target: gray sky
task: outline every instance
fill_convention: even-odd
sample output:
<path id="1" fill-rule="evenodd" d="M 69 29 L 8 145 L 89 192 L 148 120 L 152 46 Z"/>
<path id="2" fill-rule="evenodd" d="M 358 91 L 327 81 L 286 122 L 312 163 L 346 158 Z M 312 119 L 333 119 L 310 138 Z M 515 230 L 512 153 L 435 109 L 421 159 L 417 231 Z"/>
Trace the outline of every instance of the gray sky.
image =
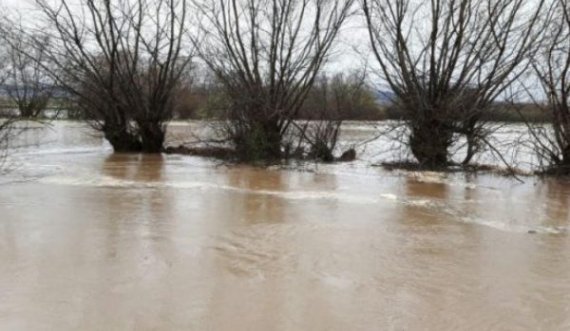
<path id="1" fill-rule="evenodd" d="M 31 6 L 29 1 L 27 0 L 1 0 L 0 3 L 3 6 L 7 8 L 30 8 Z"/>
<path id="2" fill-rule="evenodd" d="M 363 26 L 364 22 L 357 21 L 353 20 L 353 22 L 347 22 L 344 30 L 337 40 L 335 51 L 331 54 L 330 61 L 324 70 L 334 72 L 346 71 L 348 69 L 358 69 L 366 66 L 367 61 L 362 54 L 367 54 L 368 44 L 368 38 L 367 33 Z M 9 11 L 18 12 L 25 21 L 34 9 L 33 0 L 0 0 L 0 8 L 3 7 Z"/>

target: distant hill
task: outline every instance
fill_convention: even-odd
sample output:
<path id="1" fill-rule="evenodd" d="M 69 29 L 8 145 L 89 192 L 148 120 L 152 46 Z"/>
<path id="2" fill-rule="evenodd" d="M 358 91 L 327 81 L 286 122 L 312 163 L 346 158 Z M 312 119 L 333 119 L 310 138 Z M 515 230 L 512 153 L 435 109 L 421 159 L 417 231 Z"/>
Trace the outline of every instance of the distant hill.
<path id="1" fill-rule="evenodd" d="M 376 101 L 379 105 L 388 105 L 392 104 L 395 98 L 395 94 L 393 92 L 384 90 L 377 90 L 379 91 L 375 91 Z"/>
<path id="2" fill-rule="evenodd" d="M 54 98 L 58 98 L 69 97 L 70 95 L 68 91 L 61 87 L 54 86 L 45 84 L 47 85 L 44 85 L 45 89 L 52 89 Z M 5 84 L 1 85 L 0 86 L 0 97 L 7 97 L 12 93 L 16 91 L 19 87 L 15 85 Z"/>

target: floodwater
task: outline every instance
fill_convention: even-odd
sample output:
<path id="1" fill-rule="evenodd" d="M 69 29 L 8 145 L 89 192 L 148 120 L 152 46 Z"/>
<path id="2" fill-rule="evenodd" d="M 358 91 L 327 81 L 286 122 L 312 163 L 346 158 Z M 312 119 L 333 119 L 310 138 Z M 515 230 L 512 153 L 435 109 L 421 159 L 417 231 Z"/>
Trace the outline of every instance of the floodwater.
<path id="1" fill-rule="evenodd" d="M 260 168 L 224 165 L 215 160 L 173 155 L 114 155 L 100 137 L 77 123 L 55 123 L 52 128 L 32 130 L 20 141 L 24 147 L 11 156 L 11 172 L 3 176 L 0 191 L 0 330 L 443 330 L 570 330 L 570 183 L 523 178 L 525 182 L 489 175 L 389 172 L 370 165 L 372 156 L 347 164 Z M 351 125 L 346 141 L 375 133 L 363 126 Z M 173 125 L 171 140 L 182 139 L 191 126 Z"/>

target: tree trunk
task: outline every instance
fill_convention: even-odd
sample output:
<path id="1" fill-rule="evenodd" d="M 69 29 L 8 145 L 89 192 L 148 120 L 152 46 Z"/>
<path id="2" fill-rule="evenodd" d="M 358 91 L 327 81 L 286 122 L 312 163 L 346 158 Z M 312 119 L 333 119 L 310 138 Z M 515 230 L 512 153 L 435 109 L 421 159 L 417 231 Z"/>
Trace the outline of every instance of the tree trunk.
<path id="1" fill-rule="evenodd" d="M 475 138 L 471 135 L 467 135 L 467 151 L 466 156 L 461 164 L 466 165 L 470 164 L 473 158 L 477 152 L 478 150 L 477 142 Z"/>
<path id="2" fill-rule="evenodd" d="M 266 139 L 266 143 L 264 144 L 264 148 L 263 153 L 270 159 L 279 159 L 282 155 L 281 151 L 282 139 L 281 133 L 277 121 L 270 121 L 264 124 L 263 128 Z"/>
<path id="3" fill-rule="evenodd" d="M 282 157 L 281 147 L 282 143 L 282 137 L 277 120 L 268 120 L 266 121 L 253 121 L 247 125 L 247 129 L 243 129 L 234 136 L 234 142 L 239 156 L 246 160 L 274 160 Z"/>
<path id="4" fill-rule="evenodd" d="M 31 108 L 24 106 L 20 108 L 20 113 L 22 118 L 32 118 L 36 117 L 33 109 L 29 109 Z"/>
<path id="5" fill-rule="evenodd" d="M 109 142 L 112 146 L 115 152 L 122 152 L 126 153 L 133 152 L 142 152 L 142 145 L 139 139 L 135 136 L 129 133 L 124 130 L 116 130 L 106 129 L 104 132 L 105 137 Z"/>
<path id="6" fill-rule="evenodd" d="M 558 171 L 563 174 L 570 174 L 570 146 L 566 146 L 566 147 L 562 152 L 562 156 L 558 165 Z"/>
<path id="7" fill-rule="evenodd" d="M 447 166 L 449 162 L 449 149 L 452 139 L 452 132 L 436 121 L 431 121 L 431 123 L 418 125 L 412 129 L 412 131 L 409 142 L 412 153 L 420 164 L 428 168 L 439 168 Z"/>
<path id="8" fill-rule="evenodd" d="M 165 130 L 161 124 L 153 123 L 146 123 L 141 127 L 140 131 L 142 146 L 141 145 L 142 152 L 147 153 L 162 153 L 165 139 Z"/>

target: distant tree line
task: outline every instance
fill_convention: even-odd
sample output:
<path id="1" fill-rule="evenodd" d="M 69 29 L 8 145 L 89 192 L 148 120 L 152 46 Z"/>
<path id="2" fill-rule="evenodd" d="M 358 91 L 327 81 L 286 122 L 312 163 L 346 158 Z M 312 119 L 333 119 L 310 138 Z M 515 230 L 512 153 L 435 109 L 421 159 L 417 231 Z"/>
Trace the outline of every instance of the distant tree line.
<path id="1" fill-rule="evenodd" d="M 317 77 L 300 110 L 296 117 L 297 119 L 314 120 L 330 119 L 335 120 L 381 120 L 389 118 L 386 112 L 387 106 L 379 104 L 377 93 L 366 79 L 364 72 L 357 71 L 330 74 L 322 73 Z M 179 101 L 174 112 L 174 119 L 212 119 L 219 118 L 223 113 L 222 109 L 228 107 L 229 98 L 224 95 L 222 87 L 217 83 L 213 74 L 204 73 L 205 70 L 200 70 L 200 78 L 191 82 L 178 91 Z"/>
<path id="2" fill-rule="evenodd" d="M 394 125 L 401 128 L 393 138 L 410 152 L 419 167 L 444 169 L 452 165 L 470 165 L 483 150 L 499 153 L 492 140 L 492 120 L 513 118 L 505 113 L 506 108 L 526 122 L 533 138 L 532 143 L 545 172 L 570 173 L 570 83 L 570 49 L 567 42 L 570 36 L 570 0 L 527 1 L 523 0 L 165 0 L 34 0 L 38 18 L 18 24 L 5 18 L 2 25 L 2 85 L 15 86 L 6 96 L 24 119 L 36 117 L 49 105 L 57 103 L 101 132 L 116 151 L 157 153 L 164 150 L 167 125 L 172 119 L 215 118 L 218 132 L 237 158 L 244 160 L 277 160 L 294 157 L 334 160 L 342 122 L 347 119 L 364 120 L 395 118 Z M 367 70 L 333 73 L 325 69 L 348 20 L 360 20 L 365 23 L 374 64 Z M 390 107 L 380 107 L 377 101 L 379 88 L 392 94 Z M 54 91 L 62 89 L 68 94 L 64 101 L 54 102 Z M 462 159 L 457 159 L 454 148 L 459 142 L 464 145 Z M 382 89 L 372 84 L 369 74 L 382 83 Z M 520 105 L 521 92 L 526 103 Z"/>

